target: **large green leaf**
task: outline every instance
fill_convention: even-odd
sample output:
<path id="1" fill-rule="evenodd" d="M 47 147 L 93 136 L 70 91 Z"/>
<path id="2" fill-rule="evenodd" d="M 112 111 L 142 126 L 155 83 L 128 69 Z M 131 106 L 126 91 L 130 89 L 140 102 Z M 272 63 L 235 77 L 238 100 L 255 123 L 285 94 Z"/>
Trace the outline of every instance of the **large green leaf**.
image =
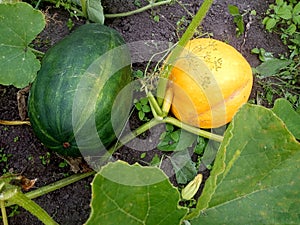
<path id="1" fill-rule="evenodd" d="M 28 46 L 36 36 L 39 33 L 43 30 L 45 23 L 44 15 L 40 11 L 33 9 L 28 3 L 18 2 L 20 3 L 8 4 L 0 4 L 0 68 L 1 66 L 0 75 L 0 84 L 9 85 L 13 85 L 19 88 L 25 87 L 34 80 L 36 74 L 40 67 L 40 63 Z"/>
<path id="2" fill-rule="evenodd" d="M 280 117 L 281 120 L 283 120 L 287 127 L 295 137 L 299 140 L 300 140 L 300 114 L 299 114 L 295 111 L 294 110 L 292 105 L 286 99 L 280 98 L 282 99 L 277 99 L 275 102 L 273 109 L 272 109 L 275 114 Z"/>
<path id="3" fill-rule="evenodd" d="M 221 145 L 218 153 L 210 176 L 206 183 L 202 194 L 199 199 L 196 210 L 186 218 L 191 218 L 201 212 L 199 216 L 191 221 L 192 224 L 211 224 L 215 225 L 222 224 L 237 225 L 244 224 L 300 224 L 300 145 L 281 119 L 272 111 L 263 107 L 246 104 L 241 109 L 236 115 L 225 133 L 224 140 Z"/>
<path id="4" fill-rule="evenodd" d="M 181 220 L 185 216 L 187 209 L 178 207 L 178 202 L 180 198 L 179 192 L 173 187 L 164 173 L 156 167 L 143 167 L 137 164 L 131 165 L 121 161 L 110 163 L 99 171 L 92 182 L 92 212 L 86 224 L 89 225 L 101 224 L 110 225 L 122 224 L 131 225 L 141 225 L 145 224 L 150 225 L 171 225 L 181 224 Z"/>

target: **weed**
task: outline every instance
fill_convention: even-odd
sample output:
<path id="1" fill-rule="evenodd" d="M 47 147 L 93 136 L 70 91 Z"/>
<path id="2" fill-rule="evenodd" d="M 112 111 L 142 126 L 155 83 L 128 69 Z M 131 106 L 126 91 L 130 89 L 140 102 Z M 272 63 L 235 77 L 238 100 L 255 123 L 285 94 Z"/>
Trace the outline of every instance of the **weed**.
<path id="1" fill-rule="evenodd" d="M 247 10 L 242 13 L 240 11 L 238 7 L 234 5 L 228 5 L 228 8 L 229 12 L 233 17 L 233 22 L 235 23 L 236 27 L 236 33 L 237 37 L 240 37 L 243 33 L 244 35 L 245 29 L 244 16 L 245 16 L 250 13 L 252 16 L 256 15 L 256 11 L 254 10 Z"/>
<path id="2" fill-rule="evenodd" d="M 0 167 L 2 167 L 2 172 L 3 174 L 7 173 L 9 168 L 8 163 L 9 159 L 12 155 L 13 154 L 8 154 L 4 153 L 4 148 L 0 148 L 0 164 L 4 164 L 5 165 Z"/>
<path id="3" fill-rule="evenodd" d="M 14 205 L 12 206 L 11 206 L 7 209 L 11 212 L 8 214 L 8 217 L 12 217 L 18 215 L 20 213 L 19 206 L 20 205 Z M 0 221 L 2 218 L 2 216 L 0 216 Z"/>
<path id="4" fill-rule="evenodd" d="M 137 7 L 141 7 L 142 6 L 141 1 L 142 0 L 134 0 L 134 5 Z"/>
<path id="5" fill-rule="evenodd" d="M 62 168 L 64 168 L 69 165 L 68 164 L 64 159 L 64 161 L 59 163 L 59 167 Z"/>
<path id="6" fill-rule="evenodd" d="M 46 152 L 46 154 L 38 157 L 40 158 L 42 164 L 45 166 L 49 164 L 50 162 L 50 156 L 51 156 L 50 152 Z"/>
<path id="7" fill-rule="evenodd" d="M 12 205 L 14 206 L 10 206 L 10 208 L 11 212 L 9 213 L 8 217 L 12 217 L 19 214 L 20 213 L 19 209 L 19 205 Z"/>
<path id="8" fill-rule="evenodd" d="M 153 19 L 155 22 L 159 22 L 160 20 L 160 16 L 159 15 L 155 15 L 154 14 Z"/>
<path id="9" fill-rule="evenodd" d="M 140 100 L 134 99 L 134 103 L 135 107 L 138 111 L 138 116 L 141 121 L 149 121 L 149 119 L 146 114 L 151 112 L 151 107 L 150 109 L 148 98 L 146 97 L 141 97 L 143 98 L 138 99 Z"/>
<path id="10" fill-rule="evenodd" d="M 265 17 L 262 22 L 264 24 L 267 31 L 279 34 L 283 44 L 287 46 L 289 50 L 289 52 L 276 58 L 270 53 L 261 48 L 256 48 L 252 50 L 252 53 L 257 54 L 262 62 L 259 66 L 254 69 L 258 82 L 263 89 L 265 94 L 258 93 L 257 98 L 258 103 L 263 98 L 269 104 L 273 103 L 275 98 L 282 97 L 290 101 L 296 110 L 300 110 L 300 99 L 299 95 L 300 89 L 299 85 L 300 83 L 300 60 L 299 56 L 300 50 L 300 35 L 299 31 L 300 25 L 300 2 L 293 0 L 286 1 L 284 0 L 276 0 L 274 4 L 270 4 Z"/>
<path id="11" fill-rule="evenodd" d="M 279 33 L 284 44 L 287 45 L 291 52 L 291 58 L 299 54 L 300 42 L 300 35 L 299 31 L 300 25 L 300 2 L 293 0 L 286 1 L 284 0 L 276 0 L 274 4 L 270 4 L 268 9 L 266 13 L 267 16 L 263 19 L 263 23 L 267 31 L 272 32 Z"/>
<path id="12" fill-rule="evenodd" d="M 140 158 L 143 159 L 146 157 L 146 153 L 144 152 L 145 153 L 141 153 Z"/>
<path id="13" fill-rule="evenodd" d="M 70 31 L 74 26 L 74 23 L 70 17 L 67 22 L 67 26 Z"/>
<path id="14" fill-rule="evenodd" d="M 13 142 L 15 143 L 19 141 L 19 137 L 17 135 L 15 138 L 14 136 Z"/>

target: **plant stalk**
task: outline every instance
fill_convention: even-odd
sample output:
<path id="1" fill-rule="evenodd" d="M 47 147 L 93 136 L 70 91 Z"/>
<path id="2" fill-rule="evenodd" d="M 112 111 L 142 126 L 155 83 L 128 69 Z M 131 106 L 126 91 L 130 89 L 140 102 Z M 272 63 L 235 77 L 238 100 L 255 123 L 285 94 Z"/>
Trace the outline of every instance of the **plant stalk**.
<path id="1" fill-rule="evenodd" d="M 0 201 L 0 205 L 2 216 L 3 225 L 8 225 L 8 221 L 5 207 L 5 201 L 1 200 Z"/>
<path id="2" fill-rule="evenodd" d="M 167 4 L 169 4 L 173 1 L 171 0 L 167 0 L 163 1 L 158 1 L 160 2 L 151 3 L 145 6 L 135 10 L 127 12 L 114 14 L 104 14 L 105 18 L 112 18 L 123 17 L 130 16 L 135 14 L 140 13 L 147 10 L 151 9 L 151 8 Z"/>
<path id="3" fill-rule="evenodd" d="M 149 101 L 151 104 L 151 105 L 157 116 L 163 116 L 163 112 L 159 105 L 158 104 L 158 103 L 152 93 L 146 89 L 146 93 Z"/>
<path id="4" fill-rule="evenodd" d="M 155 126 L 159 124 L 164 123 L 163 120 L 158 120 L 155 118 L 154 118 L 149 121 L 145 123 L 132 132 L 129 133 L 120 139 L 118 143 L 110 149 L 109 149 L 105 155 L 108 156 L 103 158 L 108 158 L 117 150 L 125 144 L 129 142 L 141 134 Z"/>
<path id="5" fill-rule="evenodd" d="M 160 73 L 161 78 L 159 79 L 157 91 L 157 96 L 164 96 L 165 94 L 167 83 L 165 80 L 166 78 L 167 80 L 169 76 L 176 60 L 177 59 L 184 48 L 184 47 L 193 36 L 198 26 L 199 26 L 206 15 L 211 6 L 213 2 L 213 0 L 204 0 L 200 8 L 194 17 L 184 33 L 180 39 L 176 47 L 171 53 L 161 74 Z M 158 98 L 158 102 L 160 106 L 161 106 L 163 102 L 163 98 Z"/>
<path id="6" fill-rule="evenodd" d="M 91 172 L 79 174 L 75 174 L 63 179 L 53 183 L 46 186 L 44 186 L 33 191 L 29 192 L 25 194 L 27 198 L 32 199 L 36 198 L 51 192 L 59 189 L 76 182 L 82 179 L 92 175 L 96 173 L 97 172 L 93 171 Z M 14 202 L 10 201 L 9 200 L 7 204 L 5 204 L 5 207 L 8 207 L 14 204 Z"/>
<path id="7" fill-rule="evenodd" d="M 50 225 L 58 225 L 47 212 L 36 203 L 29 198 L 24 194 L 19 191 L 14 195 L 14 196 L 12 200 L 14 203 L 19 205 L 28 211 L 35 216 L 41 221 L 45 224 Z"/>
<path id="8" fill-rule="evenodd" d="M 187 124 L 183 123 L 180 121 L 172 117 L 165 117 L 163 121 L 167 123 L 169 123 L 176 126 L 181 128 L 191 133 L 193 133 L 200 136 L 213 140 L 218 142 L 222 142 L 223 140 L 223 136 L 218 135 L 198 128 L 196 127 L 191 126 Z"/>

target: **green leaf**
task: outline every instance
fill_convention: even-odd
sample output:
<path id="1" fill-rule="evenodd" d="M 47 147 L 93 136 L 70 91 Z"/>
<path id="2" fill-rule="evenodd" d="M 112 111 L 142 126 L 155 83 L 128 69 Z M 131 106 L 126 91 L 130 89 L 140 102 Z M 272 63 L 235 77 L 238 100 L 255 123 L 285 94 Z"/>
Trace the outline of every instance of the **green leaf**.
<path id="1" fill-rule="evenodd" d="M 295 16 L 293 18 L 293 22 L 298 25 L 300 25 L 300 15 Z"/>
<path id="2" fill-rule="evenodd" d="M 235 16 L 240 15 L 239 8 L 237 6 L 233 5 L 228 5 L 228 7 L 229 13 L 233 16 Z"/>
<path id="3" fill-rule="evenodd" d="M 131 165 L 121 161 L 118 161 L 104 166 L 96 175 L 92 183 L 92 193 L 91 212 L 90 217 L 86 223 L 88 225 L 102 224 L 109 225 L 124 224 L 129 225 L 141 225 L 145 224 L 150 225 L 176 225 L 180 225 L 183 218 L 188 209 L 177 206 L 181 196 L 177 189 L 173 187 L 168 178 L 161 170 L 156 167 L 143 167 L 137 164 Z"/>
<path id="4" fill-rule="evenodd" d="M 271 31 L 276 25 L 278 21 L 274 18 L 266 18 L 268 19 L 264 19 L 263 21 L 265 25 L 266 29 L 266 30 Z"/>
<path id="5" fill-rule="evenodd" d="M 140 101 L 142 105 L 146 105 L 148 102 L 148 98 L 146 97 L 144 97 L 140 99 Z"/>
<path id="6" fill-rule="evenodd" d="M 185 184 L 193 179 L 197 174 L 197 170 L 194 162 L 193 162 L 189 153 L 187 150 L 183 150 L 185 151 L 176 152 L 171 158 L 170 156 L 170 160 L 172 164 L 174 169 L 177 182 L 177 183 L 181 184 Z"/>
<path id="7" fill-rule="evenodd" d="M 104 16 L 103 8 L 100 0 L 88 0 L 86 1 L 87 11 L 88 19 L 92 21 L 97 23 L 104 24 L 105 17 Z"/>
<path id="8" fill-rule="evenodd" d="M 176 130 L 178 131 L 172 132 L 170 134 L 171 139 L 175 142 L 178 142 L 180 138 L 181 132 L 181 130 Z"/>
<path id="9" fill-rule="evenodd" d="M 204 154 L 203 155 L 201 159 L 201 161 L 208 169 L 215 159 L 217 153 L 220 145 L 221 144 L 215 141 L 209 141 L 205 148 Z"/>
<path id="10" fill-rule="evenodd" d="M 256 67 L 256 71 L 263 77 L 267 77 L 272 76 L 278 73 L 279 71 L 293 62 L 292 60 L 282 59 L 273 58 L 263 62 L 263 63 Z"/>
<path id="11" fill-rule="evenodd" d="M 143 105 L 142 107 L 142 111 L 146 113 L 150 112 L 151 110 L 150 106 L 148 105 Z"/>
<path id="12" fill-rule="evenodd" d="M 0 73 L 0 84 L 7 85 L 13 85 L 19 88 L 25 87 L 26 86 L 33 81 L 40 67 L 40 63 L 39 61 L 28 46 L 32 41 L 43 29 L 45 25 L 45 20 L 44 16 L 40 11 L 33 9 L 31 5 L 21 2 L 13 4 L 0 4 L 0 64 L 1 68 Z"/>
<path id="13" fill-rule="evenodd" d="M 296 31 L 297 28 L 295 24 L 291 24 L 285 31 L 285 33 L 289 35 L 293 35 Z"/>
<path id="14" fill-rule="evenodd" d="M 166 131 L 171 132 L 174 130 L 174 126 L 171 124 L 166 124 L 165 127 L 166 127 Z"/>
<path id="15" fill-rule="evenodd" d="M 152 159 L 150 163 L 151 166 L 159 166 L 160 162 L 161 162 L 161 158 L 156 154 L 155 154 Z"/>
<path id="16" fill-rule="evenodd" d="M 292 13 L 289 7 L 285 7 L 283 6 L 279 8 L 277 13 L 278 15 L 279 16 L 283 19 L 288 20 L 292 18 Z"/>
<path id="17" fill-rule="evenodd" d="M 138 114 L 139 119 L 142 121 L 145 117 L 145 113 L 143 111 L 139 111 Z"/>
<path id="18" fill-rule="evenodd" d="M 142 104 L 140 102 L 136 102 L 135 105 L 136 109 L 138 110 L 142 110 Z"/>
<path id="19" fill-rule="evenodd" d="M 299 114 L 295 111 L 294 110 L 291 104 L 286 99 L 280 98 L 282 99 L 277 99 L 274 104 L 274 106 L 272 110 L 280 119 L 284 121 L 287 127 L 290 131 L 296 138 L 296 139 L 300 140 L 300 114 Z"/>
<path id="20" fill-rule="evenodd" d="M 283 121 L 270 110 L 260 106 L 245 104 L 235 116 L 225 133 L 224 139 L 218 152 L 211 174 L 206 183 L 197 205 L 197 210 L 188 217 L 193 218 L 198 212 L 199 216 L 191 221 L 191 224 L 205 224 L 209 225 L 228 224 L 232 225 L 249 224 L 300 224 L 300 215 L 299 211 L 300 205 L 300 178 L 300 145 L 287 129 Z"/>
<path id="21" fill-rule="evenodd" d="M 299 2 L 294 6 L 293 11 L 293 15 L 295 15 L 295 16 L 299 14 L 300 14 L 300 2 Z"/>
<path id="22" fill-rule="evenodd" d="M 197 155 L 201 155 L 203 152 L 207 144 L 207 143 L 206 139 L 200 136 L 198 136 L 197 139 L 197 143 L 194 148 L 194 153 L 199 154 Z"/>
<path id="23" fill-rule="evenodd" d="M 162 151 L 179 151 L 184 150 L 192 145 L 195 141 L 197 137 L 197 136 L 184 130 L 180 129 L 172 132 L 167 132 L 161 141 L 158 143 L 157 148 Z"/>

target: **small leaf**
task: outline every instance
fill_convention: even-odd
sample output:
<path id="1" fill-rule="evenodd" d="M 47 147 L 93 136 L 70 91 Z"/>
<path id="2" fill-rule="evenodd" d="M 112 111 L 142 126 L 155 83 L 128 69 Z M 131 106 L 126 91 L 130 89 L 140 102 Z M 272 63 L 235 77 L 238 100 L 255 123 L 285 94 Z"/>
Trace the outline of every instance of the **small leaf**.
<path id="1" fill-rule="evenodd" d="M 291 24 L 285 31 L 285 33 L 289 35 L 293 35 L 296 31 L 297 28 L 295 24 Z"/>
<path id="2" fill-rule="evenodd" d="M 19 88 L 22 88 L 26 86 L 34 80 L 40 67 L 40 62 L 32 52 L 28 46 L 32 41 L 43 29 L 45 25 L 45 19 L 43 14 L 39 11 L 32 8 L 28 3 L 20 2 L 19 3 L 9 4 L 0 4 L 0 63 L 1 67 L 0 74 L 0 84 L 7 85 L 13 85 Z"/>
<path id="3" fill-rule="evenodd" d="M 162 140 L 161 140 L 157 146 L 158 149 L 162 151 L 179 151 L 184 150 L 192 145 L 195 141 L 197 137 L 197 136 L 184 130 L 180 129 L 169 133 L 168 131 Z"/>
<path id="4" fill-rule="evenodd" d="M 146 97 L 144 97 L 140 99 L 140 101 L 142 105 L 146 105 L 148 102 L 148 98 Z"/>
<path id="5" fill-rule="evenodd" d="M 260 53 L 260 49 L 258 48 L 253 48 L 251 51 L 252 54 L 259 54 Z"/>
<path id="6" fill-rule="evenodd" d="M 230 14 L 233 16 L 240 15 L 239 8 L 237 6 L 233 5 L 228 5 L 228 9 Z"/>
<path id="7" fill-rule="evenodd" d="M 104 224 L 109 225 L 123 224 L 126 225 L 143 225 L 141 224 L 154 225 L 158 224 L 163 225 L 180 225 L 184 216 L 187 212 L 187 209 L 178 206 L 178 202 L 180 198 L 178 190 L 172 186 L 168 178 L 161 170 L 156 167 L 143 167 L 137 164 L 131 165 L 121 161 L 117 161 L 106 165 L 97 173 L 92 183 L 92 192 L 91 213 L 86 225 Z"/>
<path id="8" fill-rule="evenodd" d="M 171 132 L 174 130 L 174 126 L 171 124 L 166 124 L 166 131 Z"/>
<path id="9" fill-rule="evenodd" d="M 280 7 L 277 13 L 278 15 L 279 16 L 283 19 L 288 20 L 292 18 L 292 14 L 291 10 L 287 7 Z"/>
<path id="10" fill-rule="evenodd" d="M 208 169 L 214 161 L 220 145 L 221 144 L 215 141 L 209 141 L 206 146 L 205 149 L 204 153 L 201 159 L 201 161 Z"/>
<path id="11" fill-rule="evenodd" d="M 267 77 L 272 76 L 276 74 L 282 69 L 292 63 L 292 60 L 286 60 L 274 58 L 269 60 L 268 60 L 264 62 L 258 66 L 256 67 L 256 71 L 263 77 Z"/>
<path id="12" fill-rule="evenodd" d="M 143 105 L 142 107 L 142 111 L 146 113 L 150 112 L 151 110 L 150 106 L 148 105 Z"/>
<path id="13" fill-rule="evenodd" d="M 135 106 L 137 110 L 141 110 L 142 108 L 142 104 L 139 102 L 137 102 L 136 101 Z"/>
<path id="14" fill-rule="evenodd" d="M 176 130 L 178 131 L 172 132 L 170 134 L 171 139 L 175 142 L 178 142 L 181 134 L 181 130 Z"/>
<path id="15" fill-rule="evenodd" d="M 139 111 L 138 114 L 139 119 L 142 121 L 145 117 L 145 113 L 143 111 Z"/>
<path id="16" fill-rule="evenodd" d="M 155 154 L 150 163 L 151 166 L 158 166 L 160 164 L 161 158 L 156 154 Z"/>
<path id="17" fill-rule="evenodd" d="M 96 23 L 104 24 L 105 17 L 104 16 L 103 8 L 100 0 L 87 0 L 87 11 L 88 19 Z"/>
<path id="18" fill-rule="evenodd" d="M 186 150 L 184 151 L 176 152 L 171 158 L 170 156 L 170 160 L 173 166 L 175 173 L 177 182 L 180 184 L 185 184 L 191 180 L 196 176 L 197 172 L 195 164 L 191 159 L 189 152 Z"/>
<path id="19" fill-rule="evenodd" d="M 295 16 L 293 18 L 293 22 L 298 25 L 300 25 L 300 15 Z"/>
<path id="20" fill-rule="evenodd" d="M 197 139 L 197 143 L 194 148 L 194 153 L 199 154 L 197 155 L 201 155 L 203 152 L 207 144 L 207 142 L 205 138 L 198 136 Z"/>
<path id="21" fill-rule="evenodd" d="M 295 16 L 300 14 L 300 2 L 299 2 L 294 6 L 293 11 L 293 15 L 295 15 Z"/>
<path id="22" fill-rule="evenodd" d="M 264 21 L 264 25 L 265 23 L 266 30 L 270 31 L 276 26 L 277 22 L 277 20 L 273 18 L 269 18 L 265 20 Z"/>

